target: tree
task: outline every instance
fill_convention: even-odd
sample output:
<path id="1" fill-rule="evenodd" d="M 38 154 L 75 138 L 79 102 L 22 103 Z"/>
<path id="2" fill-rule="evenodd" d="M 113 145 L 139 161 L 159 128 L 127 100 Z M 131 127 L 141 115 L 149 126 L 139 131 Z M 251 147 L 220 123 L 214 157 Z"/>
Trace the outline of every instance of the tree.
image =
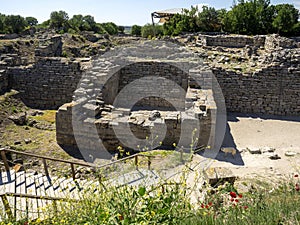
<path id="1" fill-rule="evenodd" d="M 142 27 L 138 25 L 133 25 L 131 29 L 131 35 L 140 36 L 141 36 L 141 31 Z"/>
<path id="2" fill-rule="evenodd" d="M 64 11 L 60 10 L 62 11 L 55 11 L 50 14 L 50 28 L 53 28 L 62 30 L 66 32 L 67 31 L 69 27 L 68 20 L 69 19 L 68 14 Z"/>
<path id="3" fill-rule="evenodd" d="M 30 26 L 34 26 L 38 24 L 38 20 L 36 18 L 32 17 L 26 17 L 25 19 L 27 24 Z"/>
<path id="4" fill-rule="evenodd" d="M 282 34 L 291 32 L 296 24 L 298 23 L 299 13 L 299 12 L 293 5 L 289 4 L 280 4 L 275 6 L 275 17 L 273 23 L 274 28 L 276 29 L 278 33 Z"/>
<path id="5" fill-rule="evenodd" d="M 103 23 L 101 24 L 104 29 L 106 32 L 107 33 L 111 35 L 119 34 L 118 33 L 118 26 L 115 24 L 111 22 L 106 22 L 108 23 Z"/>
<path id="6" fill-rule="evenodd" d="M 203 31 L 208 32 L 206 31 L 212 32 L 221 31 L 221 27 L 222 27 L 221 21 L 219 17 L 218 12 L 215 8 L 211 7 L 203 6 L 202 12 L 199 12 L 198 14 L 197 23 L 201 31 Z"/>
<path id="7" fill-rule="evenodd" d="M 157 25 L 153 26 L 152 24 L 147 24 L 143 26 L 141 30 L 141 36 L 145 38 L 150 38 L 161 35 L 163 34 L 163 30 L 162 26 Z"/>
<path id="8" fill-rule="evenodd" d="M 18 33 L 22 32 L 25 28 L 26 26 L 26 22 L 24 18 L 19 15 L 9 15 L 5 17 L 3 23 L 4 21 L 4 31 L 7 33 Z"/>
<path id="9" fill-rule="evenodd" d="M 4 21 L 5 15 L 0 13 L 0 33 L 4 33 Z"/>
<path id="10" fill-rule="evenodd" d="M 124 34 L 125 28 L 124 26 L 118 26 L 118 31 L 120 34 Z"/>
<path id="11" fill-rule="evenodd" d="M 69 20 L 69 24 L 71 28 L 77 32 L 82 31 L 84 27 L 84 21 L 83 16 L 79 14 L 80 15 L 75 15 Z"/>
<path id="12" fill-rule="evenodd" d="M 83 27 L 84 29 L 82 30 L 91 31 L 96 31 L 96 23 L 93 16 L 87 15 L 88 16 L 84 16 L 83 19 L 84 22 Z"/>

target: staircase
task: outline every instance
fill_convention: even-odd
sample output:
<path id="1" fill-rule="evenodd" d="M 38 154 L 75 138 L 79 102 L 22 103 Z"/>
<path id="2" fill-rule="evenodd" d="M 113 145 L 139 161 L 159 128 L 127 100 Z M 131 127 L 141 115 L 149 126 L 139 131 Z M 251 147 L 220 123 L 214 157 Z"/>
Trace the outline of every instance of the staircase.
<path id="1" fill-rule="evenodd" d="M 0 173 L 0 222 L 6 218 L 18 220 L 25 218 L 31 220 L 37 218 L 43 218 L 42 210 L 51 204 L 55 205 L 57 201 L 79 201 L 85 191 L 89 190 L 97 193 L 99 185 L 111 185 L 115 186 L 130 185 L 138 186 L 139 185 L 153 185 L 159 183 L 161 180 L 158 174 L 154 171 L 150 169 L 151 161 L 151 156 L 138 154 L 121 159 L 101 166 L 93 164 L 56 159 L 28 153 L 24 153 L 12 150 L 1 149 L 0 151 L 5 170 Z M 7 153 L 13 153 L 42 160 L 44 167 L 44 173 L 32 173 L 24 171 L 15 171 L 10 166 L 6 156 Z M 77 170 L 78 166 L 95 169 L 96 170 L 102 169 L 118 165 L 118 170 L 123 171 L 116 176 L 105 179 L 99 174 L 92 179 L 76 179 Z M 58 161 L 71 167 L 71 173 L 69 177 L 62 177 L 50 175 L 48 168 L 47 161 Z M 147 168 L 139 168 L 139 158 L 147 158 Z M 128 163 L 123 163 L 134 159 L 134 169 L 128 170 Z"/>

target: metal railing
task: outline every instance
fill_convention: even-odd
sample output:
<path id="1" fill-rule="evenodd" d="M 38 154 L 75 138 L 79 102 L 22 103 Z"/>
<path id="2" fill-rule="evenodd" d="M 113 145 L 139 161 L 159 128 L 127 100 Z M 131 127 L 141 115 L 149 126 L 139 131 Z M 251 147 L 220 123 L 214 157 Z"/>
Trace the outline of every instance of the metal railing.
<path id="1" fill-rule="evenodd" d="M 31 153 L 27 153 L 9 149 L 0 149 L 0 153 L 3 163 L 1 166 L 4 166 L 6 172 L 9 172 L 11 168 L 10 169 L 9 161 L 6 155 L 7 153 L 11 153 L 24 156 L 31 157 L 37 159 L 41 159 L 42 161 L 45 174 L 48 178 L 50 176 L 48 168 L 48 164 L 47 161 L 58 162 L 69 164 L 71 169 L 71 173 L 73 180 L 76 180 L 76 171 L 75 166 L 80 166 L 89 168 L 100 169 L 111 166 L 118 163 L 124 162 L 128 160 L 134 160 L 134 165 L 137 170 L 139 166 L 139 157 L 143 158 L 147 158 L 147 166 L 150 171 L 151 164 L 151 158 L 154 158 L 156 156 L 147 155 L 138 153 L 138 154 L 133 155 L 120 159 L 114 161 L 103 165 L 99 165 L 91 163 L 81 162 L 77 162 L 69 160 L 59 159 L 54 158 L 35 154 Z M 16 206 L 14 206 L 14 213 L 13 213 L 7 197 L 21 198 L 49 200 L 53 201 L 54 203 L 57 201 L 64 201 L 66 202 L 71 200 L 66 198 L 47 196 L 32 195 L 20 193 L 6 192 L 4 193 L 0 193 L 0 197 L 4 206 L 5 213 L 9 218 L 16 219 Z M 101 173 L 99 179 L 101 182 Z M 73 201 L 79 201 L 74 199 Z"/>
<path id="2" fill-rule="evenodd" d="M 6 158 L 6 153 L 14 153 L 14 154 L 26 156 L 35 158 L 42 159 L 43 164 L 46 177 L 47 176 L 49 176 L 48 166 L 47 161 L 61 162 L 62 163 L 69 164 L 71 168 L 71 171 L 73 180 L 77 179 L 76 178 L 76 174 L 75 165 L 80 166 L 92 168 L 96 169 L 100 169 L 111 166 L 118 163 L 126 161 L 130 159 L 134 159 L 134 164 L 137 170 L 139 165 L 139 159 L 138 161 L 138 157 L 147 158 L 147 166 L 150 171 L 151 163 L 151 158 L 153 158 L 156 156 L 147 155 L 138 153 L 138 154 L 133 155 L 120 159 L 114 161 L 103 165 L 99 165 L 91 163 L 79 162 L 75 162 L 70 160 L 58 159 L 50 157 L 43 156 L 31 153 L 27 153 L 9 149 L 1 149 L 0 152 L 1 157 L 6 171 L 8 172 L 10 169 L 9 163 L 7 157 Z"/>

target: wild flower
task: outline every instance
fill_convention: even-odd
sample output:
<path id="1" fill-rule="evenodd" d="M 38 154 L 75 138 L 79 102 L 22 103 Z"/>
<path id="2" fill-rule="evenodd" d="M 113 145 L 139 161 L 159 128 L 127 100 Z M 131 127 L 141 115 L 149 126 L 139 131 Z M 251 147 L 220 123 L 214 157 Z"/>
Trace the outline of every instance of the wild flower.
<path id="1" fill-rule="evenodd" d="M 236 198 L 237 196 L 237 194 L 236 193 L 231 191 L 230 194 L 230 195 L 232 198 Z"/>
<path id="2" fill-rule="evenodd" d="M 295 189 L 297 191 L 299 191 L 300 189 L 300 185 L 297 183 L 296 182 Z"/>

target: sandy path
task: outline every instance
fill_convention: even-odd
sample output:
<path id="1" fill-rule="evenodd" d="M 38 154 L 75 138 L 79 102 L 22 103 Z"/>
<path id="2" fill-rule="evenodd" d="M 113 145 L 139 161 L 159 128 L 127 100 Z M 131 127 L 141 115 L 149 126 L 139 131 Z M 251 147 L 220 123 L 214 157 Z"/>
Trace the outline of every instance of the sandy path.
<path id="1" fill-rule="evenodd" d="M 241 152 L 234 157 L 230 155 L 225 156 L 225 153 L 219 153 L 216 160 L 213 162 L 212 167 L 223 167 L 230 168 L 234 174 L 240 177 L 258 176 L 269 177 L 280 177 L 296 173 L 300 173 L 300 117 L 277 117 L 261 118 L 251 115 L 233 114 L 229 114 L 228 119 L 228 129 L 231 132 L 227 133 L 223 146 L 234 146 Z M 274 153 L 267 152 L 260 154 L 252 154 L 248 151 L 243 149 L 249 148 L 254 149 L 264 148 L 267 147 L 276 148 Z M 272 160 L 268 157 L 275 154 L 281 157 L 282 159 Z M 285 153 L 289 151 L 295 152 L 296 156 L 286 156 Z"/>

